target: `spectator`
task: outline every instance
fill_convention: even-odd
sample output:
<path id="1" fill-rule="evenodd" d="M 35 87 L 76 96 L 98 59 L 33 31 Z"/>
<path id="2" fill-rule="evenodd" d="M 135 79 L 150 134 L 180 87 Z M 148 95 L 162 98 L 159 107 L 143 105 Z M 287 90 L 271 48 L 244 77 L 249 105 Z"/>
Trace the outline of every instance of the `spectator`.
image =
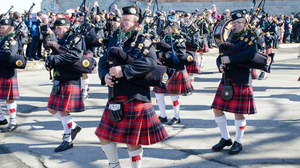
<path id="1" fill-rule="evenodd" d="M 225 20 L 226 21 L 231 19 L 230 10 L 228 9 L 227 8 L 224 12 L 224 13 L 221 18 L 221 20 Z"/>
<path id="2" fill-rule="evenodd" d="M 43 15 L 41 18 L 42 22 L 40 25 L 41 33 L 43 37 L 43 46 L 45 46 L 48 41 L 54 41 L 56 38 L 54 32 L 51 30 L 48 17 L 47 15 Z"/>
<path id="3" fill-rule="evenodd" d="M 284 32 L 283 43 L 287 43 L 287 38 L 290 37 L 292 30 L 292 25 L 290 21 L 290 17 L 288 15 L 285 19 L 284 25 L 286 25 L 284 27 L 285 31 Z"/>
<path id="4" fill-rule="evenodd" d="M 39 59 L 37 55 L 36 54 L 39 46 L 40 36 L 40 25 L 41 21 L 39 17 L 37 16 L 34 18 L 32 18 L 32 28 L 31 26 L 30 32 L 32 36 L 32 40 L 31 45 L 29 51 L 29 59 L 30 61 L 37 60 Z"/>

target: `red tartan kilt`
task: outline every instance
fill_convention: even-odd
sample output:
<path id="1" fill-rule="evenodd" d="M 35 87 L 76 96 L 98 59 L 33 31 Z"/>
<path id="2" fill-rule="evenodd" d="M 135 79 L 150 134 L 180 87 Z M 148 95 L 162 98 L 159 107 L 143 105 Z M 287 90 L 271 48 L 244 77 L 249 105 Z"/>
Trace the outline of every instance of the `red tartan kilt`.
<path id="1" fill-rule="evenodd" d="M 254 98 L 252 85 L 250 84 L 234 84 L 233 89 L 234 87 L 234 95 L 233 99 L 226 101 L 222 99 L 220 95 L 221 93 L 221 88 L 223 84 L 221 83 L 220 83 L 213 102 L 211 108 L 219 109 L 220 110 L 234 113 L 239 114 L 256 114 L 257 112 L 255 103 Z"/>
<path id="2" fill-rule="evenodd" d="M 209 52 L 208 42 L 207 44 L 206 41 L 203 45 L 203 49 L 202 50 L 199 46 L 199 51 L 203 51 L 203 53 L 205 53 Z"/>
<path id="3" fill-rule="evenodd" d="M 194 90 L 188 75 L 186 70 L 177 70 L 171 79 L 168 84 L 168 88 L 167 90 L 162 88 L 156 87 L 154 87 L 153 91 L 156 93 L 162 93 L 177 94 L 181 94 L 188 93 Z"/>
<path id="4" fill-rule="evenodd" d="M 85 110 L 85 106 L 83 101 L 81 89 L 81 86 L 67 83 L 63 83 L 61 86 L 61 89 L 59 94 L 55 95 L 51 94 L 53 93 L 51 92 L 47 107 L 58 111 L 75 112 L 81 112 Z"/>
<path id="5" fill-rule="evenodd" d="M 273 52 L 273 51 L 272 47 L 270 47 L 266 46 L 266 54 L 274 53 Z"/>
<path id="6" fill-rule="evenodd" d="M 111 101 L 108 102 L 102 116 L 100 123 L 97 128 L 95 132 L 96 135 L 101 138 L 116 142 L 134 145 L 150 145 L 159 142 L 163 140 L 169 136 L 166 130 L 158 118 L 151 103 L 144 102 L 134 99 L 122 105 L 125 113 L 123 120 L 119 122 L 114 122 L 110 120 L 109 115 L 108 108 Z M 126 96 L 117 96 L 114 102 L 124 102 L 130 99 Z"/>
<path id="7" fill-rule="evenodd" d="M 251 69 L 251 73 L 252 79 L 258 79 L 258 75 L 256 69 Z"/>
<path id="8" fill-rule="evenodd" d="M 20 98 L 19 94 L 18 83 L 17 78 L 5 79 L 7 78 L 0 77 L 0 98 L 6 100 L 13 100 L 18 99 Z"/>
<path id="9" fill-rule="evenodd" d="M 200 66 L 198 60 L 197 52 L 196 51 L 195 57 L 194 63 L 191 65 L 187 65 L 185 66 L 187 71 L 187 73 L 193 73 L 200 74 L 201 72 Z M 195 52 L 195 51 L 191 51 L 191 52 Z"/>

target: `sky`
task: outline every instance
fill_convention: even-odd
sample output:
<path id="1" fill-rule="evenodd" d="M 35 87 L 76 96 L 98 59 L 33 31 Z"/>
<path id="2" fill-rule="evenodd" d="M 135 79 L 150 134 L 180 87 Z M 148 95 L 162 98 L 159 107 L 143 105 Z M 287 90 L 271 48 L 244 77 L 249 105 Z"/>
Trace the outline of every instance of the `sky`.
<path id="1" fill-rule="evenodd" d="M 26 10 L 30 10 L 29 9 L 34 2 L 35 4 L 35 6 L 33 8 L 33 13 L 35 13 L 41 10 L 41 4 L 42 0 L 0 0 L 0 5 L 1 3 L 0 9 L 0 13 L 6 13 L 13 4 L 14 8 L 13 7 L 12 11 L 17 11 L 21 13 L 23 13 L 25 9 Z"/>

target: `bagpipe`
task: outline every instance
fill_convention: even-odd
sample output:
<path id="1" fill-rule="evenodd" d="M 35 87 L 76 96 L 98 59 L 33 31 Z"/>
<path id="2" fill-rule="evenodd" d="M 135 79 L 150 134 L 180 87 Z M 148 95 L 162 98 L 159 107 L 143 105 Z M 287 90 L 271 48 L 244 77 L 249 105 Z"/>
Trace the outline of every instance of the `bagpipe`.
<path id="1" fill-rule="evenodd" d="M 1 66 L 5 66 L 7 67 L 21 69 L 25 69 L 25 66 L 26 68 L 28 58 L 26 56 L 20 55 L 14 55 L 9 58 L 9 60 L 1 62 L 0 63 Z M 35 5 L 35 3 L 34 2 L 28 11 L 23 17 L 21 22 L 20 22 L 14 30 L 13 36 L 9 37 L 9 40 L 5 42 L 5 46 L 4 49 L 9 49 L 10 45 L 15 45 L 17 42 L 18 37 L 22 34 L 21 30 L 22 26 L 23 21 L 24 23 L 24 18 L 26 18 L 32 10 Z M 12 5 L 8 12 L 14 7 Z M 5 16 L 7 14 L 6 12 Z"/>
<path id="2" fill-rule="evenodd" d="M 9 10 L 5 13 L 0 15 L 0 20 L 4 19 L 2 18 L 4 17 L 11 11 L 14 6 L 12 5 Z"/>
<path id="3" fill-rule="evenodd" d="M 270 29 L 271 25 L 276 23 L 275 19 L 271 24 L 254 37 L 254 35 L 252 34 L 245 38 L 246 37 L 240 37 L 240 41 L 236 44 L 228 42 L 224 42 L 219 45 L 219 53 L 222 55 L 228 55 L 228 56 L 239 53 L 243 51 L 249 46 L 250 46 L 256 43 L 253 43 L 258 40 L 264 33 Z M 264 71 L 270 73 L 272 64 L 274 59 L 275 53 L 267 54 L 257 52 L 255 56 L 252 60 L 241 63 L 235 63 L 239 66 L 244 68 L 248 68 L 259 69 Z"/>
<path id="4" fill-rule="evenodd" d="M 110 48 L 107 52 L 107 60 L 112 67 L 112 65 L 114 60 L 116 60 L 119 65 L 122 65 L 129 64 L 142 57 L 144 57 L 148 55 L 150 48 L 154 45 L 153 41 L 156 41 L 155 42 L 159 41 L 159 37 L 164 33 L 162 31 L 152 42 L 148 37 L 150 36 L 147 33 L 141 34 L 143 26 L 143 21 L 145 17 L 149 14 L 149 8 L 151 4 L 150 2 L 147 9 L 145 9 L 145 14 L 144 12 L 143 18 L 140 19 L 140 24 L 141 24 L 138 29 L 138 32 L 134 40 L 131 44 L 130 50 L 126 52 L 120 47 L 114 47 Z M 137 77 L 130 80 L 131 83 L 143 86 L 154 86 L 162 88 L 167 89 L 168 83 L 174 74 L 175 70 L 171 68 L 169 68 L 165 66 L 157 65 L 155 69 L 144 76 L 140 77 Z M 143 38 L 140 43 L 136 44 L 137 42 L 138 36 L 143 36 Z M 120 36 L 119 40 L 123 39 Z"/>
<path id="5" fill-rule="evenodd" d="M 94 26 L 95 25 L 86 23 L 86 12 L 84 8 L 86 0 L 84 0 L 81 5 L 80 8 L 80 12 L 81 10 L 84 15 L 84 22 L 82 26 L 76 29 L 75 28 L 74 26 L 78 16 L 79 16 L 79 13 L 77 13 L 76 17 L 73 23 L 71 24 L 70 28 L 70 32 L 69 39 L 68 37 L 66 44 L 65 42 L 63 46 L 59 46 L 61 45 L 55 43 L 50 45 L 53 54 L 64 54 L 69 51 L 74 49 L 78 44 L 84 40 L 84 39 L 94 27 Z M 80 73 L 90 73 L 94 70 L 97 65 L 97 64 L 96 60 L 92 57 L 83 56 L 82 58 L 77 61 L 73 64 L 63 64 L 64 67 L 70 70 Z"/>

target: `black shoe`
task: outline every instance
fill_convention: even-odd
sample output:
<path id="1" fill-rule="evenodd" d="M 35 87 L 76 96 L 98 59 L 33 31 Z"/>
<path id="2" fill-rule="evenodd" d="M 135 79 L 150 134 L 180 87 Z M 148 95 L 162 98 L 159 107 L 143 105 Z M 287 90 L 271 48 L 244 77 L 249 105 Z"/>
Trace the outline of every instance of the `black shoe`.
<path id="1" fill-rule="evenodd" d="M 72 142 L 74 140 L 78 132 L 79 134 L 80 130 L 81 132 L 82 126 L 78 124 L 77 123 L 75 128 L 71 130 L 71 136 Z"/>
<path id="2" fill-rule="evenodd" d="M 192 91 L 187 93 L 182 94 L 182 96 L 188 96 L 192 95 Z"/>
<path id="3" fill-rule="evenodd" d="M 1 131 L 2 132 L 10 132 L 16 129 L 18 126 L 17 124 L 9 124 L 6 128 Z"/>
<path id="4" fill-rule="evenodd" d="M 158 117 L 161 123 L 165 123 L 168 122 L 167 117 L 167 116 L 164 118 L 163 118 L 160 116 Z"/>
<path id="5" fill-rule="evenodd" d="M 82 95 L 83 99 L 84 100 L 88 98 L 90 96 L 86 95 Z"/>
<path id="6" fill-rule="evenodd" d="M 68 142 L 64 140 L 63 140 L 62 144 L 56 148 L 55 149 L 55 150 L 53 151 L 58 152 L 64 151 L 73 147 L 73 143 L 72 142 Z"/>
<path id="7" fill-rule="evenodd" d="M 228 154 L 233 155 L 238 154 L 242 149 L 242 144 L 238 142 L 235 141 L 234 143 L 228 152 Z"/>
<path id="8" fill-rule="evenodd" d="M 88 87 L 87 90 L 88 93 L 90 91 L 90 87 Z"/>
<path id="9" fill-rule="evenodd" d="M 212 148 L 212 150 L 218 152 L 216 151 L 220 151 L 226 146 L 231 146 L 232 144 L 232 140 L 230 139 L 226 140 L 223 138 L 222 137 L 218 144 L 214 145 Z"/>
<path id="10" fill-rule="evenodd" d="M 265 72 L 261 72 L 261 74 L 259 76 L 258 80 L 262 80 L 267 79 L 267 73 Z"/>
<path id="11" fill-rule="evenodd" d="M 167 124 L 170 125 L 175 125 L 180 123 L 181 122 L 179 117 L 179 119 L 178 119 L 174 118 Z"/>
<path id="12" fill-rule="evenodd" d="M 0 120 L 0 125 L 4 125 L 8 124 L 8 122 L 6 118 L 5 120 L 1 121 Z"/>

